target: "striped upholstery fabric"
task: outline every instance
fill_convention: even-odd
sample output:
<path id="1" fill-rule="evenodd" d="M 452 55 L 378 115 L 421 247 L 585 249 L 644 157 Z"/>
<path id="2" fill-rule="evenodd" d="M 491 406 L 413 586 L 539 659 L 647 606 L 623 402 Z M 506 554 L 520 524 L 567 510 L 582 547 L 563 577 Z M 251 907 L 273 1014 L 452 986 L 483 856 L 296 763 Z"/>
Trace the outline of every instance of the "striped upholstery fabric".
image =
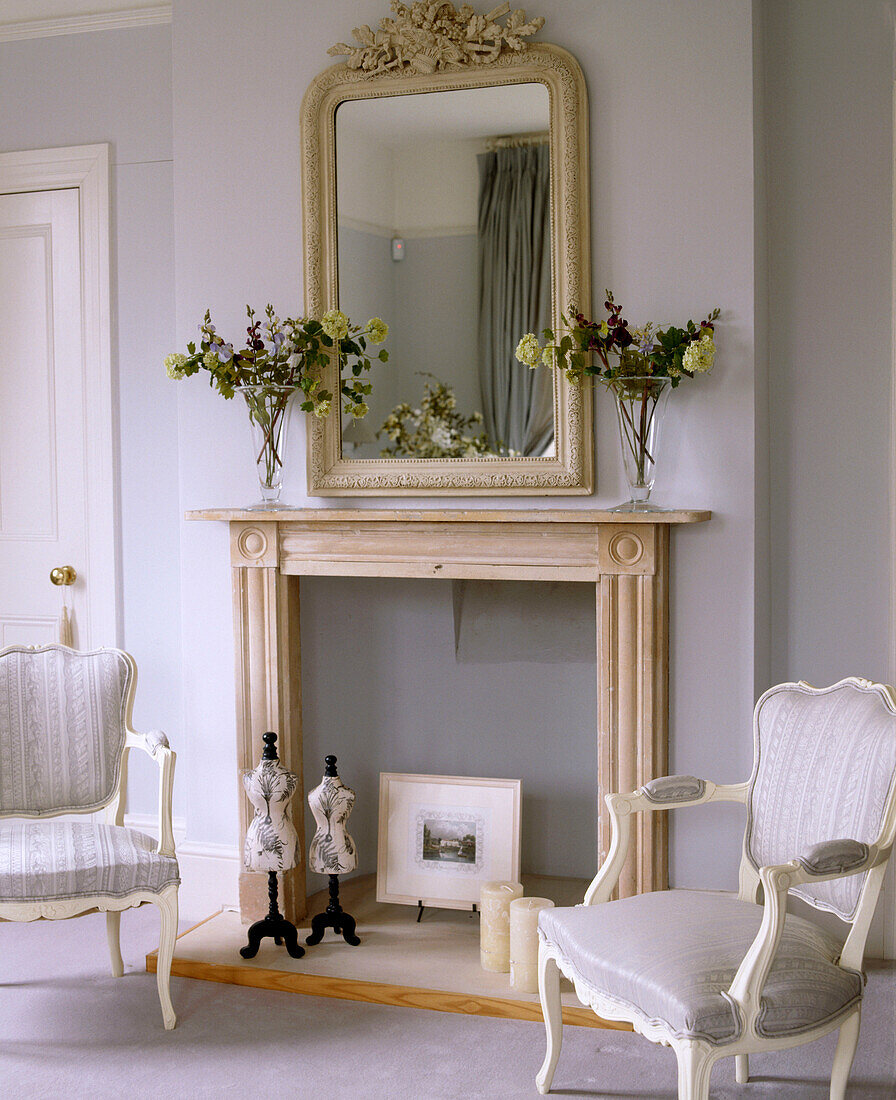
<path id="1" fill-rule="evenodd" d="M 727 894 L 674 890 L 651 893 L 587 907 L 544 909 L 539 915 L 539 937 L 556 949 L 581 984 L 635 1011 L 643 1021 L 664 1021 L 678 1038 L 700 1038 L 719 1044 L 738 1038 L 743 1024 L 725 993 L 761 925 L 762 907 Z M 770 1038 L 798 1034 L 838 1015 L 862 997 L 862 975 L 835 965 L 839 944 L 810 922 L 788 914 L 778 952 L 763 992 L 759 1033 Z"/>
<path id="2" fill-rule="evenodd" d="M 755 867 L 786 862 L 805 854 L 815 844 L 840 839 L 874 842 L 881 828 L 886 799 L 896 766 L 896 717 L 888 711 L 877 693 L 849 684 L 818 694 L 809 694 L 790 684 L 770 691 L 756 709 L 757 747 L 750 797 L 746 844 L 747 857 Z M 792 892 L 846 920 L 852 920 L 866 875 L 856 875 L 837 880 L 796 886 Z"/>
<path id="3" fill-rule="evenodd" d="M 160 855 L 152 838 L 135 830 L 97 823 L 51 820 L 47 821 L 0 821 L 0 897 L 5 902 L 44 902 L 101 896 L 124 897 L 138 889 L 158 893 L 167 885 L 180 882 L 176 857 Z"/>
<path id="4" fill-rule="evenodd" d="M 0 814 L 29 816 L 51 811 L 97 809 L 109 801 L 117 784 L 125 735 L 124 706 L 131 674 L 124 656 L 113 650 L 83 654 L 54 646 L 34 651 L 15 647 L 0 653 Z"/>

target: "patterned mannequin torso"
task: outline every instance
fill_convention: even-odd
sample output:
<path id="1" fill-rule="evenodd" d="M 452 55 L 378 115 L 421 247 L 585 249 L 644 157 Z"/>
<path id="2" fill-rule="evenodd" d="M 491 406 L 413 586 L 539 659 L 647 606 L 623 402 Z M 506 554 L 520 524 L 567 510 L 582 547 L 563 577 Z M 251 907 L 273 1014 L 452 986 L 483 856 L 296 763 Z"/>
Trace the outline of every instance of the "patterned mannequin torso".
<path id="1" fill-rule="evenodd" d="M 358 866 L 358 856 L 354 842 L 345 829 L 345 824 L 351 812 L 355 799 L 355 792 L 343 784 L 335 770 L 335 757 L 332 765 L 327 757 L 327 770 L 322 781 L 308 796 L 308 801 L 317 826 L 309 851 L 309 867 L 317 873 L 343 875 L 352 871 Z"/>
<path id="2" fill-rule="evenodd" d="M 243 774 L 243 783 L 247 796 L 255 807 L 255 814 L 247 830 L 244 852 L 244 867 L 251 871 L 281 871 L 295 866 L 300 860 L 297 832 L 288 816 L 289 802 L 296 790 L 298 777 L 284 768 L 277 759 L 263 759 L 255 770 Z"/>

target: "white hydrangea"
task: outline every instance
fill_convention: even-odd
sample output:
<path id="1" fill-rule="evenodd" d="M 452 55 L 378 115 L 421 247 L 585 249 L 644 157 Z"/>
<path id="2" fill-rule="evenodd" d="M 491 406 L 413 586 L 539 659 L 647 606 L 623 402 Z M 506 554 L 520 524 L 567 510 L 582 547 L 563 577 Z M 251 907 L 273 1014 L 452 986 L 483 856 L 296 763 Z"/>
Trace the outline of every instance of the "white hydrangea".
<path id="1" fill-rule="evenodd" d="M 377 344 L 382 343 L 388 335 L 389 329 L 387 324 L 378 317 L 373 317 L 367 323 L 367 327 L 369 337 L 372 343 Z"/>
<path id="2" fill-rule="evenodd" d="M 533 333 L 527 333 L 520 340 L 517 346 L 515 354 L 517 360 L 531 368 L 535 368 L 538 364 L 541 350 L 537 336 Z"/>
<path id="3" fill-rule="evenodd" d="M 210 350 L 205 352 L 203 359 L 203 365 L 210 370 L 217 366 L 218 362 L 218 357 L 216 353 Z"/>
<path id="4" fill-rule="evenodd" d="M 326 312 L 321 320 L 321 325 L 324 332 L 333 340 L 340 340 L 347 336 L 348 332 L 348 318 L 342 311 L 335 309 Z"/>
<path id="5" fill-rule="evenodd" d="M 325 400 L 318 403 L 314 408 L 313 412 L 316 417 L 322 419 L 326 418 L 330 414 L 331 408 L 331 403 L 329 400 Z"/>
<path id="6" fill-rule="evenodd" d="M 444 450 L 449 450 L 453 442 L 451 432 L 447 426 L 443 424 L 437 424 L 431 431 L 430 436 L 432 443 L 436 446 Z"/>
<path id="7" fill-rule="evenodd" d="M 352 406 L 350 411 L 353 418 L 358 419 L 365 417 L 369 410 L 369 406 L 364 402 L 359 402 Z"/>
<path id="8" fill-rule="evenodd" d="M 704 332 L 700 339 L 689 344 L 684 353 L 682 363 L 683 369 L 692 373 L 706 373 L 712 369 L 716 349 L 713 338 L 712 332 Z"/>
<path id="9" fill-rule="evenodd" d="M 164 363 L 168 377 L 173 380 L 182 380 L 185 376 L 185 366 L 187 362 L 187 357 L 180 353 L 177 353 L 166 356 Z"/>

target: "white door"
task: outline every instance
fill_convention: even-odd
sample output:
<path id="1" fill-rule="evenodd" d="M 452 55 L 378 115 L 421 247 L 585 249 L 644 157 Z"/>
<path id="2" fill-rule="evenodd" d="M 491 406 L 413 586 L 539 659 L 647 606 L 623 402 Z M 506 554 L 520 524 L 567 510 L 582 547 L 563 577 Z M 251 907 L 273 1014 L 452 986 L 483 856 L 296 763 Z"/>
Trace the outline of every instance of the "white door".
<path id="1" fill-rule="evenodd" d="M 44 644 L 57 641 L 63 590 L 73 611 L 74 644 L 84 649 L 103 641 L 90 638 L 89 610 L 85 596 L 87 583 L 86 465 L 87 457 L 84 388 L 79 188 L 0 195 L 0 647 L 12 644 Z M 52 585 L 49 572 L 56 566 L 73 566 L 79 578 L 66 589 Z"/>

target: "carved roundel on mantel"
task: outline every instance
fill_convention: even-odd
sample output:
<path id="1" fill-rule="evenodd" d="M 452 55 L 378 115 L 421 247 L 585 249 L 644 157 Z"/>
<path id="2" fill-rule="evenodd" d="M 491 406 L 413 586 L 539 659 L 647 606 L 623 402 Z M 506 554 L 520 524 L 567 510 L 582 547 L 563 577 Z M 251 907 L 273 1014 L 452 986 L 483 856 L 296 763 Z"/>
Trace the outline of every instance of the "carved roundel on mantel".
<path id="1" fill-rule="evenodd" d="M 268 547 L 268 537 L 264 531 L 255 527 L 248 527 L 240 532 L 237 542 L 240 553 L 245 559 L 256 561 L 264 557 Z"/>
<path id="2" fill-rule="evenodd" d="M 608 546 L 608 551 L 613 560 L 622 566 L 629 568 L 639 563 L 643 557 L 645 549 L 644 544 L 640 537 L 631 531 L 623 531 L 615 534 L 611 539 Z"/>

